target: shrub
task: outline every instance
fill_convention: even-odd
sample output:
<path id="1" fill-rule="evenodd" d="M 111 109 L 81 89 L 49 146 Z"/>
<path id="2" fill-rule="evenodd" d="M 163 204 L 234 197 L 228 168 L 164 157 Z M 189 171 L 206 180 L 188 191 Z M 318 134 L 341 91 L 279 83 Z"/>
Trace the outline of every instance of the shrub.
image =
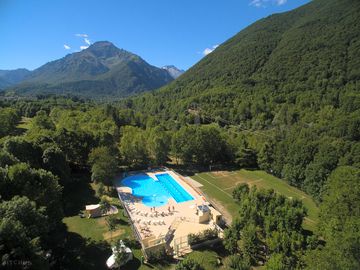
<path id="1" fill-rule="evenodd" d="M 171 258 L 170 257 L 166 252 L 166 251 L 165 247 L 163 247 L 157 250 L 153 251 L 151 251 L 147 252 L 148 261 L 151 263 L 160 263 L 166 261 L 167 261 Z"/>
<path id="2" fill-rule="evenodd" d="M 204 230 L 204 231 L 197 234 L 189 234 L 188 237 L 188 241 L 189 245 L 193 245 L 198 244 L 205 241 L 215 239 L 218 237 L 218 233 L 216 229 L 206 229 L 208 230 Z"/>
<path id="3" fill-rule="evenodd" d="M 185 258 L 184 260 L 177 265 L 175 269 L 178 270 L 203 270 L 203 269 L 199 263 L 198 263 L 194 260 L 190 258 Z"/>

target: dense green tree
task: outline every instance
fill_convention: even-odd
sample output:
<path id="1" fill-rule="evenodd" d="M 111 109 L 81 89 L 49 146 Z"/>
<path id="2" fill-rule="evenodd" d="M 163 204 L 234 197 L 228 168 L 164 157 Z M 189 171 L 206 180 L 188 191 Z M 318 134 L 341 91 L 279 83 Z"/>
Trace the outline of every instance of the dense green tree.
<path id="1" fill-rule="evenodd" d="M 274 161 L 274 154 L 275 156 L 274 150 L 274 146 L 272 142 L 268 142 L 263 145 L 257 155 L 257 163 L 260 169 L 264 170 L 267 172 L 272 173 L 272 165 Z"/>
<path id="2" fill-rule="evenodd" d="M 32 118 L 31 123 L 31 129 L 37 129 L 35 130 L 44 129 L 51 130 L 55 130 L 55 125 L 52 121 L 51 119 L 44 110 L 41 110 L 37 112 L 35 117 Z"/>
<path id="3" fill-rule="evenodd" d="M 257 167 L 257 156 L 255 150 L 245 146 L 242 146 L 235 154 L 236 158 L 235 159 L 236 164 L 237 164 L 242 168 L 252 168 Z"/>
<path id="4" fill-rule="evenodd" d="M 284 254 L 280 253 L 274 253 L 274 255 L 273 253 L 267 262 L 266 261 L 265 268 L 267 270 L 284 270 L 291 269 L 286 263 L 286 257 Z"/>
<path id="5" fill-rule="evenodd" d="M 14 265 L 11 264 L 15 259 L 26 263 L 34 269 L 47 269 L 47 264 L 45 258 L 45 252 L 43 244 L 44 239 L 47 238 L 47 232 L 49 231 L 49 227 L 45 213 L 44 208 L 37 208 L 35 203 L 24 197 L 15 196 L 10 201 L 2 201 L 0 204 L 0 246 L 1 262 L 3 266 L 9 266 L 11 269 Z"/>
<path id="6" fill-rule="evenodd" d="M 256 265 L 267 257 L 273 254 L 282 254 L 286 260 L 287 269 L 292 269 L 297 267 L 303 250 L 306 244 L 306 240 L 303 235 L 302 224 L 306 212 L 300 201 L 288 199 L 282 196 L 277 194 L 272 190 L 258 190 L 254 187 L 250 189 L 247 185 L 242 184 L 236 187 L 233 192 L 233 196 L 239 206 L 239 214 L 230 227 L 224 231 L 224 246 L 231 254 L 241 254 L 244 260 L 250 264 Z"/>
<path id="7" fill-rule="evenodd" d="M 300 139 L 293 142 L 290 146 L 289 151 L 286 156 L 285 166 L 284 167 L 282 173 L 284 175 L 285 179 L 289 181 L 293 185 L 301 187 L 303 184 L 305 177 L 305 171 L 306 167 L 313 159 L 314 154 L 316 150 L 314 144 L 315 143 L 308 139 Z"/>
<path id="8" fill-rule="evenodd" d="M 81 131 L 72 131 L 61 128 L 56 131 L 55 135 L 55 140 L 59 147 L 64 153 L 67 161 L 76 166 L 81 167 L 85 167 L 87 164 L 88 156 L 92 148 L 96 145 L 94 139 L 92 135 Z"/>
<path id="9" fill-rule="evenodd" d="M 208 126 L 186 126 L 182 127 L 179 131 L 175 133 L 172 139 L 172 151 L 176 158 L 180 158 L 184 163 L 194 162 L 201 165 L 209 165 L 217 162 L 222 161 L 226 162 L 226 150 L 227 144 L 220 131 L 218 127 L 210 125 Z"/>
<path id="10" fill-rule="evenodd" d="M 177 264 L 175 269 L 178 270 L 203 270 L 199 263 L 198 263 L 194 260 L 190 258 L 185 258 L 185 259 L 178 264 Z"/>
<path id="11" fill-rule="evenodd" d="M 26 140 L 22 137 L 10 137 L 12 138 L 7 139 L 4 143 L 3 149 L 8 153 L 22 162 L 28 163 L 30 166 L 38 168 L 40 167 L 42 162 L 41 159 L 41 148 Z"/>
<path id="12" fill-rule="evenodd" d="M 135 127 L 127 126 L 122 129 L 122 137 L 120 143 L 120 151 L 125 163 L 133 167 L 144 167 L 148 164 L 149 156 L 146 143 L 146 139 L 144 131 Z"/>
<path id="13" fill-rule="evenodd" d="M 241 231 L 241 235 L 239 243 L 238 242 L 239 249 L 245 261 L 251 263 L 249 264 L 255 265 L 258 261 L 259 256 L 261 252 L 261 242 L 259 238 L 257 229 L 255 225 L 253 224 L 247 224 Z"/>
<path id="14" fill-rule="evenodd" d="M 171 139 L 166 132 L 162 128 L 158 127 L 150 130 L 147 142 L 147 144 L 149 151 L 150 156 L 153 161 L 154 165 L 162 165 L 166 163 L 167 162 L 170 149 L 170 139 Z"/>
<path id="15" fill-rule="evenodd" d="M 16 110 L 12 108 L 0 108 L 0 137 L 2 137 L 10 134 L 15 129 L 17 125 L 20 120 L 20 116 Z"/>
<path id="16" fill-rule="evenodd" d="M 326 242 L 325 247 L 320 247 L 314 251 L 310 251 L 306 258 L 307 265 L 308 269 L 346 269 L 344 270 L 357 269 L 360 267 L 360 234 L 359 230 L 360 226 L 360 170 L 356 168 L 343 166 L 338 168 L 330 175 L 328 183 L 326 186 L 325 191 L 320 209 L 320 217 L 319 230 Z"/>
<path id="17" fill-rule="evenodd" d="M 43 153 L 42 158 L 44 166 L 45 169 L 51 172 L 55 175 L 59 177 L 59 183 L 63 186 L 70 181 L 70 168 L 66 160 L 66 158 L 64 154 L 61 150 L 61 149 L 56 146 L 51 146 L 47 148 L 46 148 L 44 152 Z"/>
<path id="18" fill-rule="evenodd" d="M 4 190 L 8 191 L 8 193 L 1 193 L 3 199 L 7 200 L 11 199 L 14 195 L 26 196 L 37 204 L 38 207 L 45 207 L 47 216 L 49 217 L 50 224 L 55 228 L 61 220 L 63 215 L 62 210 L 61 193 L 62 189 L 54 175 L 42 169 L 37 170 L 29 167 L 26 163 L 20 163 L 9 167 L 7 173 Z"/>
<path id="19" fill-rule="evenodd" d="M 13 155 L 7 152 L 2 149 L 0 149 L 0 167 L 5 167 L 7 165 L 12 165 L 20 161 L 13 156 Z"/>
<path id="20" fill-rule="evenodd" d="M 118 161 L 117 149 L 104 146 L 94 148 L 91 152 L 89 156 L 89 163 L 91 166 L 91 173 L 92 173 L 91 177 L 93 181 L 100 182 L 108 186 L 112 185 L 113 176 L 114 177 L 118 171 L 119 162 Z"/>
<path id="21" fill-rule="evenodd" d="M 247 262 L 239 255 L 235 254 L 237 255 L 231 255 L 225 258 L 224 263 L 224 265 L 225 269 L 234 270 L 249 270 L 251 269 L 251 265 Z"/>

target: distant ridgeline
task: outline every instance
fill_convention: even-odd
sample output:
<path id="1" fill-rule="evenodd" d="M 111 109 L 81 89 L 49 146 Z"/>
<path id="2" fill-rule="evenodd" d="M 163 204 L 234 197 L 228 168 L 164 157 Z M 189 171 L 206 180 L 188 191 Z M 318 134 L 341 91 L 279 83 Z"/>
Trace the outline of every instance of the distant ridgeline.
<path id="1" fill-rule="evenodd" d="M 70 94 L 85 97 L 97 98 L 110 97 L 123 97 L 142 92 L 156 89 L 168 83 L 173 80 L 172 75 L 165 69 L 156 67 L 149 64 L 140 57 L 123 49 L 119 49 L 109 42 L 104 41 L 95 43 L 88 48 L 79 52 L 68 55 L 61 59 L 50 62 L 29 73 L 21 83 L 14 86 L 7 91 L 9 95 L 13 94 L 29 96 L 34 96 L 38 94 L 54 94 L 61 95 Z"/>

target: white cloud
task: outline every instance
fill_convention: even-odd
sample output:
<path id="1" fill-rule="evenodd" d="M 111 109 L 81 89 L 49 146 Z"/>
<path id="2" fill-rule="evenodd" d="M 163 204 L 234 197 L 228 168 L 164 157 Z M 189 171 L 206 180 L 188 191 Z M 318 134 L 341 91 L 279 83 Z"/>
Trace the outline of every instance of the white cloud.
<path id="1" fill-rule="evenodd" d="M 64 49 L 68 50 L 72 48 L 66 44 L 62 45 L 64 46 Z"/>
<path id="2" fill-rule="evenodd" d="M 87 34 L 75 34 L 75 36 L 85 38 L 89 37 L 88 36 Z"/>
<path id="3" fill-rule="evenodd" d="M 91 43 L 89 39 L 88 38 L 84 38 L 84 42 L 88 45 L 92 44 Z"/>
<path id="4" fill-rule="evenodd" d="M 206 56 L 207 55 L 214 51 L 219 45 L 215 45 L 210 48 L 203 49 L 205 50 L 201 53 Z"/>
<path id="5" fill-rule="evenodd" d="M 268 2 L 265 0 L 252 0 L 249 5 L 257 7 L 263 7 L 265 6 L 265 2 Z"/>
<path id="6" fill-rule="evenodd" d="M 83 50 L 88 48 L 90 46 L 80 46 L 80 50 Z"/>
<path id="7" fill-rule="evenodd" d="M 288 1 L 286 0 L 276 0 L 277 5 L 282 5 L 286 3 Z"/>
<path id="8" fill-rule="evenodd" d="M 278 6 L 283 5 L 287 3 L 287 0 L 250 0 L 252 1 L 248 4 L 251 6 L 260 7 L 265 7 L 269 4 L 273 4 L 278 5 Z"/>

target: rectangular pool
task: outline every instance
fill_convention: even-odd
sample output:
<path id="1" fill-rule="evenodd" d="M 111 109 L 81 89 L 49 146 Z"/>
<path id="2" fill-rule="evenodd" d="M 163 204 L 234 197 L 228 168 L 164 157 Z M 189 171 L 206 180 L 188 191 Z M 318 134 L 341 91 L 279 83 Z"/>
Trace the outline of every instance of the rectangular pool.
<path id="1" fill-rule="evenodd" d="M 157 174 L 155 175 L 159 182 L 164 188 L 174 199 L 178 203 L 187 201 L 192 200 L 194 200 L 194 198 L 168 173 L 165 173 L 161 174 Z"/>

